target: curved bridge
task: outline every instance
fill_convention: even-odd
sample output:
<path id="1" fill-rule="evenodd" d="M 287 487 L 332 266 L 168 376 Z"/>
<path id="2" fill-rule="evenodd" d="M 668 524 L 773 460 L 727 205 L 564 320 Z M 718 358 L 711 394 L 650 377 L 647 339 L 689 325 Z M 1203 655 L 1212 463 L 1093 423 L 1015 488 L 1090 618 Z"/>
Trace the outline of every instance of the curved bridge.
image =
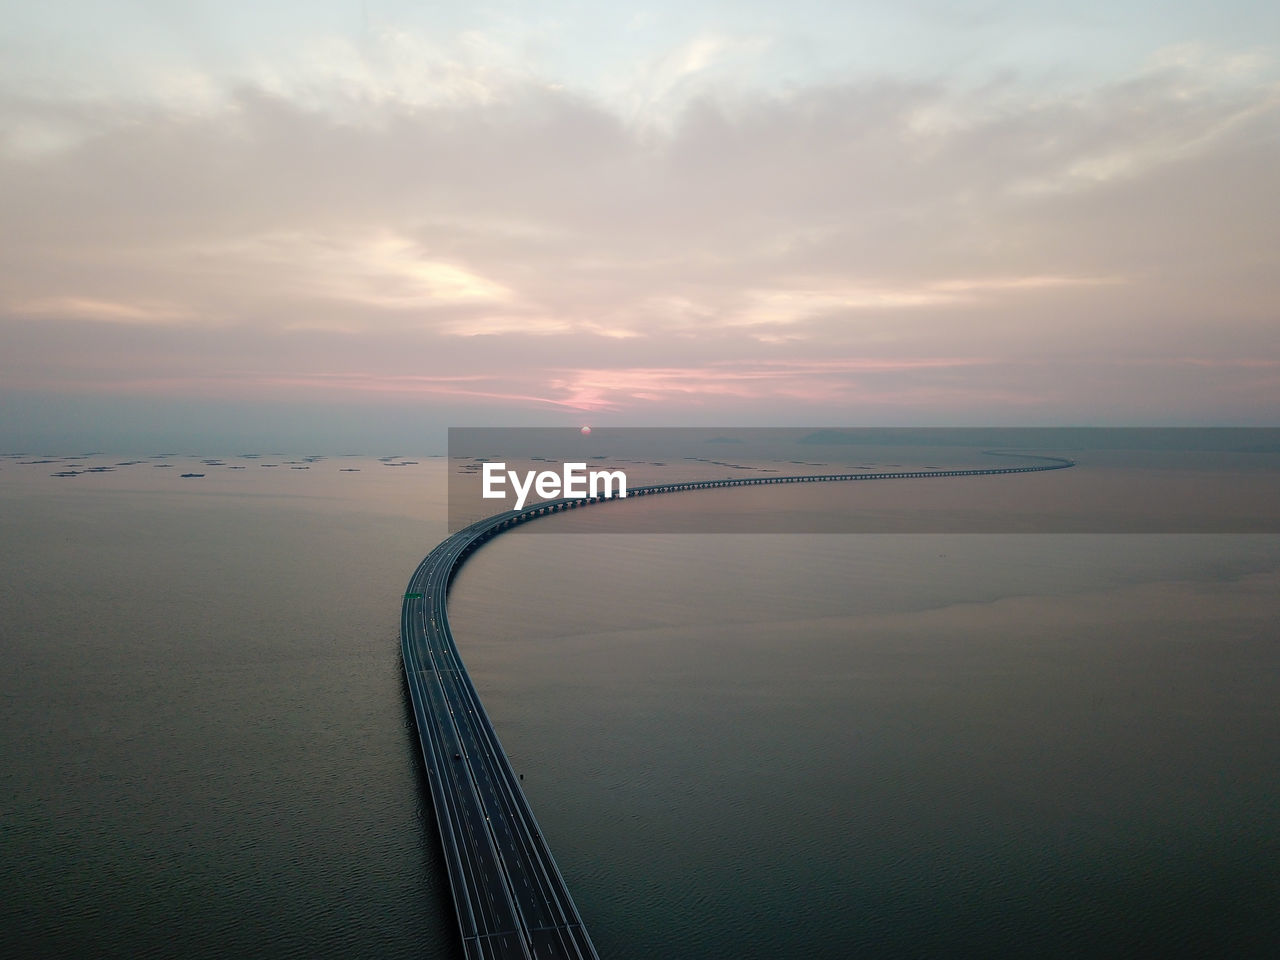
<path id="1" fill-rule="evenodd" d="M 448 537 L 423 560 L 410 580 L 402 608 L 402 654 L 466 958 L 565 958 L 598 960 L 598 956 L 503 749 L 458 654 L 447 620 L 446 591 L 464 560 L 482 544 L 510 528 L 546 515 L 603 501 L 605 497 L 549 501 L 485 518 Z M 1009 474 L 1047 471 L 1075 466 L 1069 459 L 987 451 L 991 454 L 1044 461 L 1032 466 L 942 471 L 827 474 L 715 480 L 650 485 L 628 489 L 628 498 L 700 489 L 790 483 L 858 481 Z"/>

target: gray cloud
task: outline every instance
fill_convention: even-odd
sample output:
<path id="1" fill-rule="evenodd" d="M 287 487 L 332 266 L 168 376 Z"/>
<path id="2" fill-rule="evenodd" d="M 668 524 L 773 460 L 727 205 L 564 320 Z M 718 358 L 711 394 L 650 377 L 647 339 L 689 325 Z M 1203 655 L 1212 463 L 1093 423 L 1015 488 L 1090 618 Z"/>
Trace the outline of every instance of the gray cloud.
<path id="1" fill-rule="evenodd" d="M 15 389 L 148 396 L 193 390 L 216 397 L 414 396 L 506 412 L 564 405 L 658 418 L 688 405 L 737 421 L 783 399 L 800 419 L 858 402 L 918 420 L 966 409 L 978 420 L 1002 409 L 1041 423 L 1060 415 L 1130 422 L 1176 410 L 1183 418 L 1269 421 L 1280 412 L 1275 367 L 1239 361 L 1279 361 L 1277 88 L 1263 72 L 1228 75 L 1213 61 L 1171 63 L 1113 84 L 1051 97 L 1006 80 L 966 93 L 929 83 L 840 83 L 771 95 L 701 95 L 667 125 L 638 128 L 586 97 L 529 81 L 477 99 L 430 104 L 328 96 L 323 111 L 243 85 L 212 107 L 0 98 L 11 133 L 0 152 L 2 378 Z M 814 373 L 815 361 L 843 361 L 843 368 Z M 31 139 L 42 125 L 62 140 Z"/>

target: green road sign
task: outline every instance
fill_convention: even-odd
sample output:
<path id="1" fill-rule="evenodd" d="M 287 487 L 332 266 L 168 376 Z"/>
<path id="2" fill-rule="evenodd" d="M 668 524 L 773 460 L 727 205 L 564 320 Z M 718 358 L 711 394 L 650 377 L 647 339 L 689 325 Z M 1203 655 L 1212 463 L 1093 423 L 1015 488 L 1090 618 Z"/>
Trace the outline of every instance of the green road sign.
<path id="1" fill-rule="evenodd" d="M 404 599 L 423 599 L 423 593 L 407 593 L 404 595 Z"/>

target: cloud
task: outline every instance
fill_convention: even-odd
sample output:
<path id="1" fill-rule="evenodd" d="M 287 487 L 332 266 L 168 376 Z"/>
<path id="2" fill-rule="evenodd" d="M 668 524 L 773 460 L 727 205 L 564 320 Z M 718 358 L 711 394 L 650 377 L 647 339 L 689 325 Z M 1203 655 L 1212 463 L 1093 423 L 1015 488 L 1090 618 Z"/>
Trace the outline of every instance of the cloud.
<path id="1" fill-rule="evenodd" d="M 379 309 L 402 310 L 464 304 L 501 304 L 511 301 L 511 291 L 464 266 L 428 255 L 410 239 L 383 229 L 363 236 L 326 236 L 317 234 L 281 233 L 261 235 L 210 247 L 194 246 L 193 251 L 204 258 L 239 264 L 241 271 L 258 271 L 262 285 L 273 282 L 278 296 L 302 300 L 338 301 Z"/>
<path id="2" fill-rule="evenodd" d="M 720 362 L 694 367 L 640 367 L 574 370 L 552 378 L 547 386 L 566 404 L 583 411 L 617 410 L 639 401 L 665 406 L 727 399 L 799 401 L 811 405 L 843 405 L 853 400 L 911 391 L 919 395 L 921 383 L 903 384 L 921 374 L 987 365 L 985 361 L 972 358 L 853 358 L 832 361 L 750 362 Z"/>
<path id="3" fill-rule="evenodd" d="M 106 323 L 139 324 L 166 324 L 187 319 L 190 315 L 181 307 L 166 303 L 144 302 L 116 302 L 71 296 L 56 296 L 11 304 L 8 309 L 18 317 L 39 318 L 55 320 L 63 319 L 99 321 Z"/>
<path id="4" fill-rule="evenodd" d="M 682 95 L 681 108 L 656 125 L 521 72 L 489 48 L 473 60 L 417 58 L 419 39 L 399 37 L 404 75 L 392 84 L 350 44 L 333 53 L 348 87 L 309 93 L 267 78 L 210 95 L 208 85 L 184 80 L 189 100 L 79 102 L 12 91 L 0 96 L 0 118 L 23 121 L 0 145 L 1 334 L 11 345 L 0 371 L 24 383 L 179 390 L 184 376 L 208 389 L 447 395 L 534 406 L 631 412 L 683 399 L 741 411 L 765 397 L 779 404 L 911 403 L 1042 404 L 1046 391 L 1014 372 L 1054 361 L 1076 364 L 1077 378 L 1050 391 L 1062 404 L 1105 397 L 1136 412 L 1148 410 L 1153 371 L 1197 393 L 1203 409 L 1239 410 L 1241 361 L 1275 361 L 1279 265 L 1275 63 L 1264 57 L 1175 52 L 1131 76 L 1059 94 L 1000 78 L 980 90 L 924 81 L 837 82 L 766 93 L 708 82 Z M 750 51 L 750 43 L 708 37 L 671 55 L 662 89 Z M 1260 411 L 1280 412 L 1265 365 L 1247 390 Z"/>

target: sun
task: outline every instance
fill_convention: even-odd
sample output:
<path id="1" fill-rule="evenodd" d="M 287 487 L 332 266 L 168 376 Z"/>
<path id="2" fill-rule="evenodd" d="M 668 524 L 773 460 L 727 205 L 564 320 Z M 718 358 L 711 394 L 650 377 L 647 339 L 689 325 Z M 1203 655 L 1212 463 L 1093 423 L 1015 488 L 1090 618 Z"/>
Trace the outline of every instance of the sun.
<path id="1" fill-rule="evenodd" d="M 591 431 L 591 427 L 586 425 L 582 426 L 580 431 L 582 435 L 590 435 Z"/>

